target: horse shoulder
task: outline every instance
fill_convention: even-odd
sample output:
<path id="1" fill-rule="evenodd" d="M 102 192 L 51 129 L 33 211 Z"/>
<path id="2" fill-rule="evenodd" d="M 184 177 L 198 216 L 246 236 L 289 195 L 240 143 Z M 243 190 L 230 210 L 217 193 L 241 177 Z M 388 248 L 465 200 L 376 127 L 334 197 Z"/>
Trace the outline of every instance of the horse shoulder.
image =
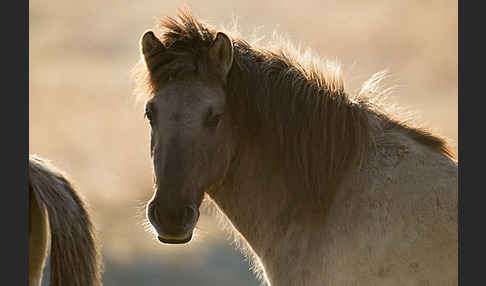
<path id="1" fill-rule="evenodd" d="M 457 164 L 446 155 L 430 147 L 416 141 L 401 133 L 390 135 L 392 143 L 388 147 L 380 150 L 381 170 L 377 172 L 378 176 L 374 178 L 374 188 L 381 197 L 375 197 L 377 202 L 381 201 L 383 215 L 378 224 L 382 225 L 384 237 L 382 241 L 387 246 L 377 247 L 383 251 L 381 257 L 377 259 L 378 265 L 377 279 L 384 279 L 394 277 L 390 282 L 407 284 L 412 283 L 451 285 L 457 284 L 457 259 L 458 255 L 457 240 L 457 217 L 458 173 Z M 397 275 L 393 276 L 394 268 Z"/>
<path id="2" fill-rule="evenodd" d="M 394 134 L 388 143 L 378 148 L 376 157 L 366 166 L 359 171 L 352 172 L 340 189 L 337 195 L 325 227 L 328 241 L 335 241 L 324 245 L 326 277 L 330 285 L 341 285 L 358 282 L 362 285 L 457 285 L 457 259 L 458 255 L 457 240 L 457 164 L 446 156 L 401 134 Z"/>

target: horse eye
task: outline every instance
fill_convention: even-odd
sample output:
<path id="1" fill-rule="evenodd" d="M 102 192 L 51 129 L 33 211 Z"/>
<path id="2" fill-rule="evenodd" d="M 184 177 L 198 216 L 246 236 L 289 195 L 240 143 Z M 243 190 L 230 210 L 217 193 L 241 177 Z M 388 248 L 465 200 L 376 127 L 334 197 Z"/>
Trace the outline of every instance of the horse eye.
<path id="1" fill-rule="evenodd" d="M 216 128 L 222 118 L 223 114 L 214 114 L 212 108 L 210 108 L 207 115 L 206 120 L 206 126 L 212 129 Z"/>
<path id="2" fill-rule="evenodd" d="M 149 121 L 151 124 L 152 120 L 152 116 L 153 117 L 151 108 L 147 107 L 146 107 L 144 115 Z"/>

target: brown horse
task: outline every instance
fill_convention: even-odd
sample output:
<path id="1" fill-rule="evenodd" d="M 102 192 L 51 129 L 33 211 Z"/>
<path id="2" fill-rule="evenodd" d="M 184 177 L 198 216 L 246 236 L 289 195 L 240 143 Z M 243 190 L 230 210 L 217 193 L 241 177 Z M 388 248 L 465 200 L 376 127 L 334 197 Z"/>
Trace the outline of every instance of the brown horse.
<path id="1" fill-rule="evenodd" d="M 101 263 L 91 221 L 85 203 L 65 176 L 44 160 L 35 156 L 29 156 L 29 185 L 30 207 L 29 236 L 29 286 L 41 285 L 42 275 L 48 250 L 48 240 L 50 234 L 51 245 L 50 250 L 50 286 L 90 286 L 101 285 Z"/>
<path id="2" fill-rule="evenodd" d="M 246 247 L 264 281 L 271 285 L 457 285 L 457 193 L 457 164 L 445 141 L 425 130 L 403 123 L 374 103 L 379 94 L 379 75 L 373 77 L 355 97 L 345 91 L 338 69 L 323 67 L 314 59 L 306 62 L 288 49 L 270 49 L 260 48 L 215 29 L 199 21 L 187 11 L 181 11 L 179 19 L 167 18 L 161 22 L 163 33 L 158 36 L 148 30 L 141 39 L 142 59 L 137 69 L 139 88 L 145 88 L 150 97 L 145 106 L 145 114 L 151 125 L 151 148 L 156 184 L 154 196 L 147 206 L 147 216 L 162 243 L 185 243 L 190 241 L 199 216 L 199 208 L 205 193 L 234 230 L 235 236 Z"/>

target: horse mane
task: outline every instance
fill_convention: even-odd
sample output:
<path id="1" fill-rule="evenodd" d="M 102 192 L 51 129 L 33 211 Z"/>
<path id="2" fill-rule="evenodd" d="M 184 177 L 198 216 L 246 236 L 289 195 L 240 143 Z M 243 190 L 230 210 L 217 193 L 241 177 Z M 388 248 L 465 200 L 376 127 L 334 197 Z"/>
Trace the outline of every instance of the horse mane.
<path id="1" fill-rule="evenodd" d="M 374 100 L 381 95 L 377 86 L 383 75 L 379 73 L 375 74 L 370 81 L 366 82 L 359 94 L 353 97 L 346 93 L 339 66 L 324 62 L 308 54 L 302 54 L 294 50 L 283 42 L 275 48 L 258 47 L 228 34 L 232 38 L 234 49 L 233 64 L 224 87 L 227 95 L 227 107 L 230 111 L 234 127 L 238 130 L 239 139 L 266 148 L 262 153 L 278 167 L 282 167 L 288 179 L 297 178 L 301 187 L 314 190 L 322 193 L 322 189 L 329 189 L 337 184 L 351 165 L 360 166 L 375 149 L 378 136 L 387 130 L 398 128 L 407 132 L 414 140 L 450 157 L 455 157 L 444 140 L 423 129 L 411 127 L 379 109 Z M 168 76 L 175 77 L 207 71 L 207 52 L 218 31 L 214 28 L 197 20 L 188 10 L 179 10 L 178 19 L 167 17 L 160 21 L 160 27 L 163 31 L 159 38 L 165 47 L 165 51 L 150 58 L 151 72 L 142 59 L 135 69 L 137 84 L 136 92 L 153 95 Z"/>
<path id="2" fill-rule="evenodd" d="M 48 222 L 51 234 L 50 269 L 50 285 L 55 286 L 67 285 L 80 286 L 94 286 L 102 285 L 101 278 L 102 265 L 94 230 L 85 201 L 75 190 L 69 180 L 53 166 L 46 161 L 32 154 L 29 158 L 29 191 L 31 198 L 31 203 L 35 203 L 38 208 L 43 211 L 37 213 L 47 213 Z M 44 257 L 36 257 L 37 262 L 43 264 L 48 251 L 44 248 L 43 252 Z M 28 246 L 34 248 L 45 247 L 37 244 Z M 33 268 L 42 270 L 42 264 Z M 40 249 L 35 253 L 42 253 Z"/>

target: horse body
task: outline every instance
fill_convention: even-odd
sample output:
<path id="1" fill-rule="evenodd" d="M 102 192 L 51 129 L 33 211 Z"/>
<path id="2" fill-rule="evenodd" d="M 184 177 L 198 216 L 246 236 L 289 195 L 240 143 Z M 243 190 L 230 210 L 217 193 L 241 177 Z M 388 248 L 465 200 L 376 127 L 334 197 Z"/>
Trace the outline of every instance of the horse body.
<path id="1" fill-rule="evenodd" d="M 319 62 L 304 63 L 286 49 L 270 50 L 253 46 L 242 40 L 234 39 L 200 22 L 187 12 L 182 12 L 178 20 L 169 18 L 161 23 L 166 32 L 159 38 L 150 30 L 141 39 L 142 58 L 140 86 L 146 88 L 151 97 L 146 104 L 146 114 L 151 126 L 151 151 L 155 170 L 156 191 L 147 208 L 147 215 L 162 243 L 185 243 L 191 240 L 193 230 L 199 215 L 198 209 L 205 192 L 229 224 L 236 238 L 247 251 L 263 281 L 270 285 L 457 285 L 457 164 L 445 141 L 424 129 L 412 127 L 396 119 L 375 103 L 379 93 L 380 75 L 372 77 L 355 98 L 347 94 L 337 69 L 319 66 Z"/>
<path id="2" fill-rule="evenodd" d="M 349 170 L 344 179 L 337 189 L 333 201 L 326 210 L 315 208 L 311 210 L 295 201 L 283 177 L 250 158 L 249 154 L 242 155 L 246 159 L 233 171 L 228 183 L 221 189 L 209 194 L 234 227 L 243 237 L 243 243 L 249 243 L 250 249 L 261 261 L 263 276 L 270 285 L 457 285 L 458 278 L 457 219 L 457 165 L 448 157 L 420 144 L 399 131 L 386 134 L 382 145 L 378 145 L 376 155 L 370 158 L 362 167 Z M 313 206 L 309 200 L 306 205 Z"/>
<path id="3" fill-rule="evenodd" d="M 80 197 L 66 177 L 44 160 L 35 156 L 29 156 L 29 185 L 30 207 L 29 232 L 29 286 L 36 286 L 41 285 L 43 271 L 47 255 L 50 237 L 51 252 L 50 250 L 51 260 L 50 285 L 55 286 L 69 285 L 78 286 L 90 286 L 101 285 L 101 265 L 93 228 L 84 200 Z"/>

